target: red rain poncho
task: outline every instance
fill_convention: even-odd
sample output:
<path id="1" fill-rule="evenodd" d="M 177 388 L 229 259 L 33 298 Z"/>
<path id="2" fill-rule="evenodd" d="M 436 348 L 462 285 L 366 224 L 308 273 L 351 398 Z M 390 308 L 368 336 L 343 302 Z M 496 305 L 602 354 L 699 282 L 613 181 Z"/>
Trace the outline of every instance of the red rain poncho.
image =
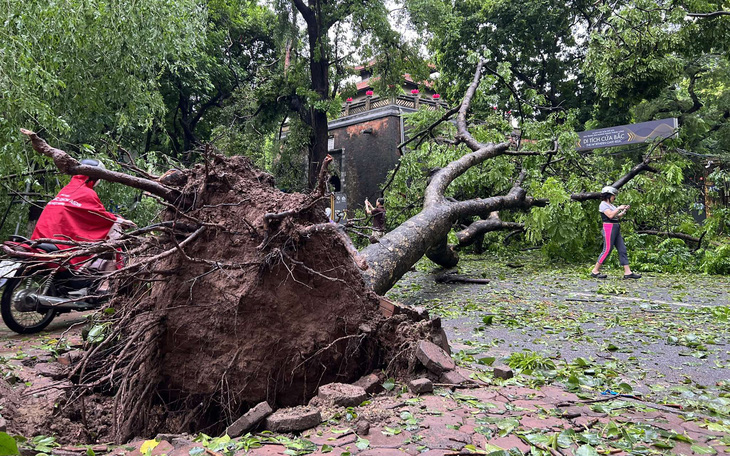
<path id="1" fill-rule="evenodd" d="M 85 242 L 102 240 L 106 239 L 112 226 L 117 219 L 116 215 L 107 211 L 93 188 L 93 182 L 87 182 L 88 177 L 81 175 L 75 175 L 71 180 L 44 209 L 37 223 L 31 239 L 49 238 L 63 240 L 72 240 Z M 89 257 L 77 257 L 70 260 L 73 265 L 83 261 Z M 71 248 L 71 245 L 58 244 L 59 249 Z"/>

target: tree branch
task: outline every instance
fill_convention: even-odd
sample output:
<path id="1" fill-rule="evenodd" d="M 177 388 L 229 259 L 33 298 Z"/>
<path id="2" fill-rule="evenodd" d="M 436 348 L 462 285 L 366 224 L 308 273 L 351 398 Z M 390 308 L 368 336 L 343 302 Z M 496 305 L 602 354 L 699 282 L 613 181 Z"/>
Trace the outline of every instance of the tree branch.
<path id="1" fill-rule="evenodd" d="M 29 137 L 33 147 L 37 152 L 53 159 L 55 164 L 61 172 L 71 175 L 84 175 L 96 179 L 103 179 L 111 182 L 115 182 L 143 190 L 158 196 L 171 203 L 176 203 L 180 199 L 181 193 L 174 189 L 164 186 L 157 182 L 151 180 L 109 170 L 94 166 L 83 165 L 64 151 L 59 149 L 54 148 L 49 145 L 35 133 L 26 129 L 21 129 L 22 133 Z"/>
<path id="2" fill-rule="evenodd" d="M 457 117 L 457 140 L 466 144 L 473 152 L 453 161 L 434 174 L 424 193 L 424 208 L 444 201 L 444 194 L 451 182 L 472 167 L 488 159 L 504 153 L 509 148 L 510 142 L 483 144 L 474 139 L 468 131 L 466 124 L 466 116 L 473 97 L 480 82 L 480 76 L 485 60 L 480 60 L 473 80 L 465 95 Z"/>
<path id="3" fill-rule="evenodd" d="M 323 197 L 326 189 L 327 177 L 329 164 L 333 161 L 333 157 L 329 154 L 327 154 L 323 161 L 319 172 L 318 181 L 315 191 L 312 192 L 312 196 L 315 198 Z"/>
<path id="4" fill-rule="evenodd" d="M 730 15 L 730 11 L 714 11 L 716 12 L 704 13 L 687 13 L 688 18 L 689 17 L 704 18 L 713 18 L 721 16 Z"/>
<path id="5" fill-rule="evenodd" d="M 651 230 L 640 230 L 635 232 L 638 234 L 655 235 L 657 236 L 680 239 L 684 241 L 693 242 L 697 244 L 697 248 L 695 250 L 699 250 L 702 240 L 706 234 L 706 230 L 699 238 L 683 233 L 669 232 L 665 231 Z"/>
<path id="6" fill-rule="evenodd" d="M 459 246 L 466 246 L 472 244 L 479 236 L 489 232 L 503 230 L 524 230 L 524 224 L 513 222 L 505 222 L 500 219 L 499 214 L 497 211 L 491 213 L 487 219 L 475 221 L 465 229 L 458 232 L 456 234 Z"/>
<path id="7" fill-rule="evenodd" d="M 645 171 L 654 173 L 658 171 L 647 164 L 652 160 L 648 158 L 643 161 L 634 167 L 625 175 L 611 185 L 617 189 L 622 187 L 637 175 Z M 579 193 L 575 193 L 571 194 L 571 199 L 579 202 L 600 199 L 601 195 L 601 192 L 583 192 Z"/>

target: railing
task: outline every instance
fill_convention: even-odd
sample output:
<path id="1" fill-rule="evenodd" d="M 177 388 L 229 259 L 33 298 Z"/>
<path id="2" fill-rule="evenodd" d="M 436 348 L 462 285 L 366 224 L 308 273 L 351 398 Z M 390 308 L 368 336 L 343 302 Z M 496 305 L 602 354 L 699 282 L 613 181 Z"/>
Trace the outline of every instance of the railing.
<path id="1" fill-rule="evenodd" d="M 391 105 L 394 105 L 417 110 L 420 108 L 424 108 L 428 110 L 448 109 L 448 105 L 444 102 L 437 100 L 410 95 L 400 95 L 396 97 L 367 96 L 364 100 L 356 102 L 345 102 L 339 117 L 352 115 L 368 111 L 374 109 Z"/>

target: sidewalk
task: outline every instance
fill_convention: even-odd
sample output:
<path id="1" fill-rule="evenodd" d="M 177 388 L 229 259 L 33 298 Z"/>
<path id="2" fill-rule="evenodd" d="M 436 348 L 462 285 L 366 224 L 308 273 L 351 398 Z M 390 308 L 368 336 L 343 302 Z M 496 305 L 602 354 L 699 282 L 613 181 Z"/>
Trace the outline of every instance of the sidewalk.
<path id="1" fill-rule="evenodd" d="M 709 429 L 713 422 L 688 416 L 681 411 L 659 406 L 655 408 L 639 400 L 621 397 L 598 397 L 594 400 L 583 400 L 557 386 L 545 386 L 537 390 L 513 385 L 480 387 L 452 390 L 445 388 L 437 389 L 435 393 L 421 396 L 410 394 L 385 393 L 372 398 L 367 405 L 346 409 L 341 406 L 322 410 L 323 424 L 298 436 L 269 435 L 280 442 L 264 442 L 260 448 L 236 450 L 234 442 L 224 446 L 213 440 L 204 447 L 187 436 L 160 436 L 168 439 L 153 450 L 151 455 L 188 456 L 206 453 L 210 456 L 228 454 L 257 456 L 311 454 L 382 456 L 422 455 L 427 456 L 486 454 L 501 450 L 517 449 L 494 455 L 523 454 L 567 455 L 628 454 L 729 454 L 728 433 Z M 135 443 L 136 450 L 113 452 L 132 456 L 141 456 L 140 441 Z M 261 433 L 237 441 L 252 443 L 262 440 Z"/>

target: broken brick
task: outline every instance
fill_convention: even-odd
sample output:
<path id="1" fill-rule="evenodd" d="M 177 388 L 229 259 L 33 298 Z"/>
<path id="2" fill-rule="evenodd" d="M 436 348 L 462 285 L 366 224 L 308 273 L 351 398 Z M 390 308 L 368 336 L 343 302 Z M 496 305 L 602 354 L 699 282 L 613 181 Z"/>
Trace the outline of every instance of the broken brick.
<path id="1" fill-rule="evenodd" d="M 274 411 L 272 409 L 267 402 L 261 402 L 247 412 L 226 429 L 226 434 L 232 437 L 238 437 L 262 421 Z"/>
<path id="2" fill-rule="evenodd" d="M 320 410 L 307 407 L 295 407 L 293 408 L 282 409 L 277 411 L 266 419 L 266 428 L 273 432 L 296 432 L 301 431 L 315 427 L 322 422 Z"/>
<path id="3" fill-rule="evenodd" d="M 412 380 L 408 382 L 408 386 L 411 392 L 415 394 L 419 394 L 428 393 L 433 391 L 433 383 L 427 378 L 420 378 L 418 379 Z"/>
<path id="4" fill-rule="evenodd" d="M 429 341 L 421 340 L 416 350 L 416 358 L 430 371 L 437 375 L 440 375 L 444 372 L 452 370 L 455 368 L 455 363 L 447 353 L 441 348 Z"/>
<path id="5" fill-rule="evenodd" d="M 71 365 L 75 363 L 80 360 L 83 354 L 81 350 L 72 350 L 62 355 L 57 358 L 57 362 L 62 365 L 67 366 Z"/>
<path id="6" fill-rule="evenodd" d="M 466 378 L 457 371 L 453 370 L 454 371 L 448 371 L 443 373 L 440 378 L 440 382 L 445 384 L 458 385 L 469 380 Z"/>
<path id="7" fill-rule="evenodd" d="M 340 383 L 332 383 L 318 387 L 318 397 L 323 400 L 330 402 L 343 407 L 348 407 L 360 405 L 363 401 L 367 399 L 367 393 L 363 388 L 355 385 Z"/>
<path id="8" fill-rule="evenodd" d="M 375 394 L 383 390 L 382 383 L 378 375 L 374 373 L 370 374 L 362 377 L 352 384 L 359 387 L 364 389 L 366 393 L 371 394 Z"/>
<path id="9" fill-rule="evenodd" d="M 493 375 L 495 378 L 506 379 L 514 378 L 514 374 L 511 368 L 505 365 L 499 365 L 493 367 Z"/>

